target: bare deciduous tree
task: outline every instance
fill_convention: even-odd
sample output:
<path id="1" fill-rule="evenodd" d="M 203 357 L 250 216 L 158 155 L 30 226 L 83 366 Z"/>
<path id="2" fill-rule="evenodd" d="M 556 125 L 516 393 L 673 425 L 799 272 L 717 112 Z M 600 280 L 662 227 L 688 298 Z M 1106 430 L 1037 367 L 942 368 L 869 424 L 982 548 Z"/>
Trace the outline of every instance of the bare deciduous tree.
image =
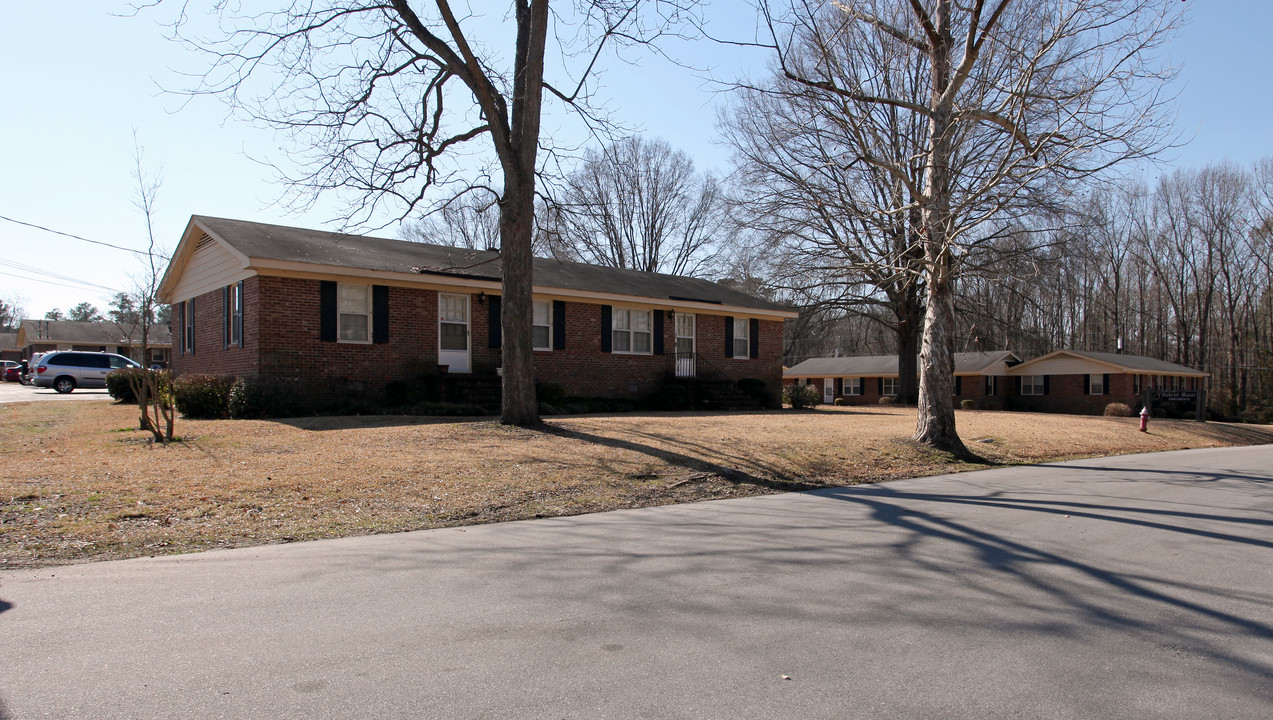
<path id="1" fill-rule="evenodd" d="M 612 267 L 694 276 L 703 275 L 716 256 L 722 240 L 722 211 L 719 184 L 712 175 L 696 173 L 691 157 L 673 148 L 665 140 L 630 136 L 587 153 L 579 167 L 565 177 L 548 217 L 548 234 L 551 252 L 557 257 Z"/>
<path id="2" fill-rule="evenodd" d="M 444 193 L 443 204 L 471 191 L 497 197 L 503 282 L 503 423 L 531 426 L 540 422 L 534 388 L 531 334 L 532 245 L 535 225 L 536 178 L 542 161 L 544 96 L 555 97 L 595 129 L 605 121 L 588 103 L 592 70 L 613 46 L 650 43 L 685 20 L 693 1 L 648 3 L 641 0 L 589 0 L 557 13 L 550 12 L 548 0 L 512 0 L 503 25 L 448 0 L 367 2 L 324 0 L 267 12 L 237 11 L 227 3 L 213 4 L 227 35 L 212 41 L 184 38 L 211 55 L 214 64 L 195 91 L 219 95 L 253 118 L 291 135 L 300 149 L 301 172 L 285 176 L 306 199 L 334 189 L 346 193 L 345 220 L 359 223 L 387 210 L 402 218 L 437 207 L 433 199 Z M 545 77 L 546 60 L 551 54 L 553 67 L 566 68 L 560 80 Z M 491 159 L 485 170 L 475 173 L 468 164 L 482 155 Z"/>
<path id="3" fill-rule="evenodd" d="M 867 0 L 836 4 L 844 20 L 865 30 L 859 35 L 874 45 L 911 56 L 924 71 L 928 94 L 920 102 L 895 91 L 829 75 L 819 67 L 804 67 L 792 62 L 794 46 L 811 36 L 824 46 L 845 26 L 794 0 L 781 15 L 765 5 L 778 65 L 790 80 L 859 103 L 879 105 L 917 116 L 927 125 L 922 181 L 915 184 L 913 173 L 883 157 L 863 156 L 860 160 L 883 169 L 905 186 L 919 212 L 926 294 L 916 441 L 963 456 L 971 455 L 957 435 L 952 403 L 953 373 L 954 289 L 962 243 L 985 232 L 983 225 L 1039 187 L 1090 178 L 1123 161 L 1148 157 L 1164 146 L 1162 86 L 1170 71 L 1156 66 L 1154 54 L 1173 33 L 1180 10 L 1169 0 L 1071 0 L 1067 2 L 1026 2 L 1022 0 Z"/>

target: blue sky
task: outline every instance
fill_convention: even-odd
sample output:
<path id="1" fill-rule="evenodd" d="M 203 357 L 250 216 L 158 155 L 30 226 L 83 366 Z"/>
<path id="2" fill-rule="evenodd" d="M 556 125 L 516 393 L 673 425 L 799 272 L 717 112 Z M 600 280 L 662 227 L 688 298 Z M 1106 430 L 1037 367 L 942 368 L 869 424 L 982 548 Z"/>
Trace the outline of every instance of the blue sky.
<path id="1" fill-rule="evenodd" d="M 61 3 L 11 3 L 0 38 L 4 104 L 0 111 L 0 168 L 0 216 L 127 248 L 145 248 L 143 218 L 134 205 L 133 132 L 144 148 L 144 169 L 163 178 L 155 220 L 160 243 L 171 251 L 192 213 L 321 228 L 335 214 L 331 204 L 298 213 L 270 204 L 281 192 L 270 171 L 251 158 L 277 156 L 277 142 L 272 132 L 232 119 L 217 101 L 203 97 L 186 102 L 159 89 L 182 84 L 176 70 L 200 68 L 200 61 L 166 38 L 156 22 L 164 13 L 119 18 L 126 5 L 91 0 L 71 0 Z M 1188 143 L 1165 162 L 1165 170 L 1198 166 L 1225 159 L 1245 164 L 1273 153 L 1268 67 L 1273 65 L 1273 48 L 1265 34 L 1273 24 L 1273 3 L 1251 0 L 1192 2 L 1191 21 L 1170 48 L 1173 61 L 1181 65 L 1177 129 Z M 114 289 L 128 289 L 143 265 L 136 255 L 0 220 L 0 299 L 19 300 L 30 318 L 87 300 L 104 310 Z M 631 66 L 611 64 L 603 77 L 604 94 L 616 117 L 689 153 L 703 169 L 726 170 L 730 152 L 714 143 L 716 111 L 723 101 L 702 77 L 647 55 Z M 690 64 L 712 68 L 723 80 L 744 73 L 762 74 L 765 55 L 701 43 L 676 50 Z M 737 37 L 749 33 L 750 10 L 718 1 L 712 9 L 716 33 Z M 376 234 L 396 235 L 394 226 Z"/>

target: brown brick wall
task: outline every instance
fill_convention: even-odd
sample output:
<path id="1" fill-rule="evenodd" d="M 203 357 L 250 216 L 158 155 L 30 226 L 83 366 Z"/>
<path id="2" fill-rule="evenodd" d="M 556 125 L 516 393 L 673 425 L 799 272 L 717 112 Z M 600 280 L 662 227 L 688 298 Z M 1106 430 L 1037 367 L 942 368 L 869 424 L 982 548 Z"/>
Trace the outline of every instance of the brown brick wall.
<path id="1" fill-rule="evenodd" d="M 1018 395 L 1015 377 L 1009 379 L 1012 384 L 1013 405 L 1015 409 L 1031 411 L 1084 414 L 1103 414 L 1106 405 L 1115 402 L 1127 404 L 1134 412 L 1140 405 L 1140 398 L 1133 392 L 1134 376 L 1129 374 L 1109 374 L 1109 387 L 1103 395 L 1084 394 L 1084 375 L 1048 375 L 1048 394 L 1041 396 Z"/>
<path id="2" fill-rule="evenodd" d="M 173 359 L 176 373 L 205 373 L 221 375 L 272 375 L 323 379 L 332 386 L 379 391 L 392 379 L 407 377 L 437 363 L 438 294 L 435 290 L 389 287 L 389 342 L 384 344 L 356 344 L 324 342 L 320 339 L 319 281 L 257 276 L 245 282 L 245 348 L 221 348 L 221 290 L 196 298 L 196 353 Z M 671 359 L 666 355 L 629 355 L 601 352 L 601 305 L 588 303 L 566 302 L 566 349 L 534 352 L 537 381 L 561 383 L 571 395 L 590 397 L 639 397 L 649 393 L 668 373 Z M 724 356 L 725 317 L 698 314 L 696 329 L 701 376 L 708 367 L 733 380 L 755 376 L 777 388 L 781 375 L 782 321 L 760 321 L 758 359 L 735 360 Z M 473 374 L 492 375 L 500 363 L 500 349 L 489 347 L 490 297 L 474 292 L 470 302 L 471 361 Z M 664 315 L 664 348 L 671 353 L 675 346 L 675 320 Z"/>
<path id="3" fill-rule="evenodd" d="M 207 374 L 221 376 L 249 376 L 257 373 L 260 335 L 256 312 L 261 294 L 260 281 L 269 279 L 257 276 L 244 280 L 243 302 L 244 308 L 243 328 L 244 346 L 240 348 L 237 344 L 225 348 L 224 337 L 224 311 L 223 292 L 221 288 L 194 298 L 195 338 L 194 353 L 183 353 L 183 331 L 177 307 L 173 307 L 174 345 L 171 364 L 175 374 Z"/>

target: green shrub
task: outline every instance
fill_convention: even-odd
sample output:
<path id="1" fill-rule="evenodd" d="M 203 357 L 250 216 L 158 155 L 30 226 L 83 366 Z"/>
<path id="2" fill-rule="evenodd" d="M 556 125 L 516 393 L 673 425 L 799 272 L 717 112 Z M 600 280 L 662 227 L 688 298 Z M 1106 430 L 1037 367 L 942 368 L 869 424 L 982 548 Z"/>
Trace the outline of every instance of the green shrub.
<path id="1" fill-rule="evenodd" d="M 134 392 L 135 382 L 138 387 L 145 373 L 150 371 L 140 368 L 130 368 L 112 371 L 106 377 L 106 387 L 110 396 L 119 403 L 128 404 L 138 402 Z"/>
<path id="2" fill-rule="evenodd" d="M 672 380 L 666 380 L 658 385 L 645 399 L 643 404 L 649 409 L 673 411 L 693 409 L 695 402 L 695 390 L 689 383 Z M 580 400 L 587 403 L 589 399 L 578 399 L 572 398 L 572 404 L 580 404 Z M 606 412 L 606 410 L 587 410 L 586 412 Z"/>
<path id="3" fill-rule="evenodd" d="M 228 411 L 230 417 L 238 419 L 293 417 L 311 414 L 313 409 L 302 384 L 295 378 L 248 377 L 238 379 L 230 386 L 228 396 Z"/>
<path id="4" fill-rule="evenodd" d="M 794 409 L 799 409 L 813 406 L 817 404 L 819 399 L 819 394 L 816 387 L 809 385 L 789 385 L 784 387 L 782 399 L 784 403 L 789 405 Z"/>
<path id="5" fill-rule="evenodd" d="M 960 404 L 960 408 L 964 410 L 972 410 L 976 409 L 976 402 L 971 399 L 963 399 Z"/>
<path id="6" fill-rule="evenodd" d="M 565 403 L 567 395 L 565 387 L 558 383 L 548 382 L 542 382 L 536 384 L 536 396 L 538 401 L 543 404 L 547 404 L 553 406 L 559 406 Z"/>
<path id="7" fill-rule="evenodd" d="M 1130 417 L 1132 414 L 1131 409 L 1127 404 L 1119 402 L 1113 402 L 1106 405 L 1104 409 L 1104 416 L 1109 417 Z"/>
<path id="8" fill-rule="evenodd" d="M 737 381 L 736 385 L 741 392 L 758 405 L 765 408 L 775 408 L 780 406 L 779 400 L 770 389 L 766 381 L 756 378 L 744 378 Z"/>
<path id="9" fill-rule="evenodd" d="M 219 419 L 229 416 L 229 391 L 234 379 L 197 374 L 195 375 L 183 375 L 175 379 L 173 383 L 174 403 L 177 410 L 187 419 Z"/>
<path id="10" fill-rule="evenodd" d="M 562 411 L 555 406 L 544 402 L 539 402 L 539 414 L 542 416 L 549 416 L 562 414 Z"/>

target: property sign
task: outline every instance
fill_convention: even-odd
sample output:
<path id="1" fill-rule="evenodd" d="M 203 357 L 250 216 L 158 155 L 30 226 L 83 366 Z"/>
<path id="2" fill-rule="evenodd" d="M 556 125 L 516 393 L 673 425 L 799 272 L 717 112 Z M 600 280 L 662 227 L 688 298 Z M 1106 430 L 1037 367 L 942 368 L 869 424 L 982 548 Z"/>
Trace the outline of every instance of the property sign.
<path id="1" fill-rule="evenodd" d="M 1167 390 L 1157 392 L 1157 399 L 1164 402 L 1185 402 L 1196 403 L 1197 399 L 1197 390 Z"/>

